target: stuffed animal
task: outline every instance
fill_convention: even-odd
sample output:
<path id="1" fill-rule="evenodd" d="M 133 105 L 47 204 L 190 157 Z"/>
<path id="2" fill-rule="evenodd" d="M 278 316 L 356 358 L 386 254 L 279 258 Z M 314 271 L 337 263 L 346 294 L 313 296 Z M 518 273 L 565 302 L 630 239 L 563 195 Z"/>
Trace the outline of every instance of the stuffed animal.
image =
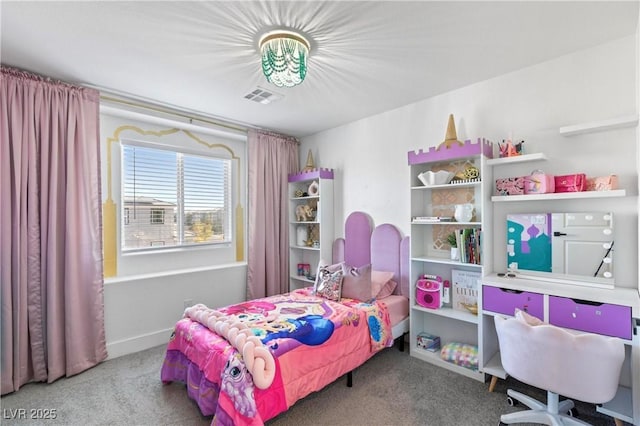
<path id="1" fill-rule="evenodd" d="M 312 220 L 313 216 L 312 210 L 310 206 L 305 204 L 303 205 L 298 205 L 295 210 L 296 218 L 297 221 L 302 222 Z"/>

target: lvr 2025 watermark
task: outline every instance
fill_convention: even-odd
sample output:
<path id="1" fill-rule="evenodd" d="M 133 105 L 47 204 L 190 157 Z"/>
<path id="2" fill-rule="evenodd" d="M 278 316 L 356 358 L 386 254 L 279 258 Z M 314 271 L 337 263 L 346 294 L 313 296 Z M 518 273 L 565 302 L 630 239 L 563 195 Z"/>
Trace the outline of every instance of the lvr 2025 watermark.
<path id="1" fill-rule="evenodd" d="M 16 408 L 14 409 L 10 408 L 2 409 L 2 419 L 11 420 L 23 419 L 26 420 L 52 420 L 57 418 L 57 409 L 53 408 L 40 408 L 34 409 Z"/>

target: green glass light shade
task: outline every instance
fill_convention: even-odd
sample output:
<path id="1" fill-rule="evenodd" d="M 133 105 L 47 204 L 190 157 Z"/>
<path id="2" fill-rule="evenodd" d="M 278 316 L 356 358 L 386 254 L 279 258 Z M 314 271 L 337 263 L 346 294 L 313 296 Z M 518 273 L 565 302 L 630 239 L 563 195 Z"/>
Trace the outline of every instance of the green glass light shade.
<path id="1" fill-rule="evenodd" d="M 262 60 L 262 69 L 267 81 L 279 87 L 293 87 L 303 82 L 307 72 L 307 60 L 310 46 L 308 41 L 302 36 L 294 32 L 282 30 L 278 30 L 264 35 L 260 40 L 259 44 Z"/>

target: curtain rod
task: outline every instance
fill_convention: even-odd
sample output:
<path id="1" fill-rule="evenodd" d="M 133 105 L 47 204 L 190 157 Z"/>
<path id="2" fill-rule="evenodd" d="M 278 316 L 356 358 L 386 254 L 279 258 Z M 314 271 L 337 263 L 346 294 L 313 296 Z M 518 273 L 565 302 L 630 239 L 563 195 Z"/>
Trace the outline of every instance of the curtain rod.
<path id="1" fill-rule="evenodd" d="M 195 111 L 191 111 L 166 103 L 106 88 L 84 83 L 83 86 L 92 88 L 99 91 L 101 101 L 110 102 L 140 109 L 152 111 L 186 119 L 191 123 L 195 121 L 239 132 L 246 133 L 251 127 L 247 125 L 233 123 L 226 120 L 222 120 L 215 117 L 211 117 L 206 114 Z"/>

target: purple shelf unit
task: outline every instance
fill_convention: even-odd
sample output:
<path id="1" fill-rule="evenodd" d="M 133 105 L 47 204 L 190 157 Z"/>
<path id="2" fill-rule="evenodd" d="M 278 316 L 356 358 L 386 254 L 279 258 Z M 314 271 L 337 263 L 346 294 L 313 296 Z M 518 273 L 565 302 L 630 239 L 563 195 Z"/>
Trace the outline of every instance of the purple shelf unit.
<path id="1" fill-rule="evenodd" d="M 443 147 L 439 149 L 436 147 L 430 147 L 426 153 L 421 148 L 418 152 L 412 151 L 408 152 L 408 164 L 411 165 L 440 161 L 453 160 L 460 158 L 469 157 L 481 154 L 488 158 L 493 158 L 493 146 L 492 142 L 484 138 L 478 138 L 476 144 L 470 140 L 466 140 L 462 146 L 457 144 L 453 145 L 449 148 Z"/>
<path id="2" fill-rule="evenodd" d="M 334 174 L 333 169 L 325 168 L 319 168 L 304 172 L 304 171 L 288 175 L 288 182 L 295 182 L 306 181 L 319 178 L 324 179 L 334 179 Z"/>

